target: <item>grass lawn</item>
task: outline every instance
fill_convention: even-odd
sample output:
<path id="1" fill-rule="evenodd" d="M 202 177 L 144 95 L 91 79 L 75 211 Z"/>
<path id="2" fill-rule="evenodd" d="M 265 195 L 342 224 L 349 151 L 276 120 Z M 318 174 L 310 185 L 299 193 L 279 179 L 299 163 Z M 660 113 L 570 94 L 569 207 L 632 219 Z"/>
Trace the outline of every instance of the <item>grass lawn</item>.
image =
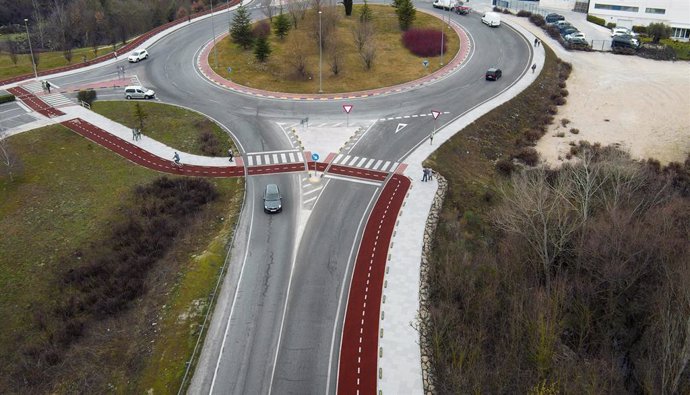
<path id="1" fill-rule="evenodd" d="M 344 17 L 342 8 L 338 8 L 340 19 L 337 31 L 331 34 L 340 38 L 339 42 L 345 54 L 341 72 L 336 76 L 331 72 L 329 51 L 324 51 L 322 59 L 322 79 L 323 91 L 327 93 L 348 92 L 389 86 L 421 78 L 439 69 L 441 61 L 440 56 L 429 58 L 428 71 L 422 66 L 423 59 L 412 54 L 402 45 L 401 34 L 394 8 L 390 6 L 379 6 L 371 5 L 377 50 L 372 70 L 366 70 L 361 59 L 354 46 L 351 29 L 357 24 L 360 5 L 354 5 L 352 17 Z M 264 64 L 256 60 L 252 49 L 244 51 L 236 45 L 227 37 L 217 44 L 218 64 L 214 69 L 218 74 L 235 82 L 250 87 L 272 91 L 295 93 L 317 93 L 319 88 L 319 56 L 318 33 L 315 37 L 308 32 L 318 31 L 318 19 L 312 11 L 298 25 L 298 30 L 291 30 L 284 42 L 272 33 L 269 37 L 270 46 L 273 52 Z M 306 63 L 311 79 L 304 80 L 295 76 L 294 68 L 290 64 L 290 60 L 295 56 L 288 43 L 295 38 L 306 47 Z M 417 11 L 413 28 L 441 28 L 441 20 L 433 16 Z M 450 61 L 459 51 L 459 37 L 448 27 L 446 31 L 447 45 L 447 52 L 444 56 L 444 63 Z M 211 65 L 215 64 L 214 51 L 211 51 L 208 60 Z M 232 68 L 231 74 L 226 71 L 228 67 Z"/>
<path id="2" fill-rule="evenodd" d="M 85 57 L 87 61 L 114 51 L 113 47 L 109 45 L 100 47 L 96 57 L 92 48 L 77 48 L 73 49 L 72 62 L 70 63 L 65 59 L 62 51 L 41 52 L 38 56 L 37 71 L 41 71 L 83 62 Z M 0 80 L 26 74 L 33 73 L 30 54 L 23 54 L 17 55 L 17 65 L 13 63 L 9 54 L 3 51 L 0 55 Z M 123 45 L 117 44 L 118 49 Z"/>
<path id="3" fill-rule="evenodd" d="M 106 117 L 129 127 L 139 127 L 139 123 L 135 115 L 135 107 L 137 102 L 147 115 L 143 132 L 146 136 L 183 152 L 199 155 L 214 156 L 226 156 L 228 148 L 233 147 L 234 152 L 238 152 L 228 134 L 218 125 L 207 118 L 195 112 L 182 108 L 154 102 L 134 101 L 95 101 L 92 110 Z M 215 138 L 216 143 L 211 145 L 203 143 L 202 137 L 205 132 L 212 134 Z"/>
<path id="4" fill-rule="evenodd" d="M 0 393 L 12 393 L 24 387 L 9 376 L 10 370 L 22 363 L 21 344 L 37 342 L 35 306 L 50 306 L 61 285 L 56 277 L 77 260 L 73 253 L 105 238 L 112 223 L 119 218 L 131 202 L 134 188 L 162 176 L 158 173 L 138 166 L 60 126 L 51 126 L 10 137 L 10 145 L 22 160 L 23 173 L 13 181 L 0 177 L 0 283 L 0 314 L 4 317 L 0 324 L 0 344 L 5 362 L 0 367 Z M 242 179 L 210 179 L 220 193 L 219 199 L 205 209 L 168 254 L 150 273 L 145 296 L 136 301 L 128 311 L 89 326 L 83 338 L 69 349 L 63 363 L 46 371 L 53 381 L 42 386 L 48 392 L 80 392 L 88 388 L 91 393 L 117 392 L 142 393 L 153 387 L 156 393 L 174 393 L 179 385 L 206 310 L 208 297 L 216 283 L 242 200 L 244 184 Z"/>

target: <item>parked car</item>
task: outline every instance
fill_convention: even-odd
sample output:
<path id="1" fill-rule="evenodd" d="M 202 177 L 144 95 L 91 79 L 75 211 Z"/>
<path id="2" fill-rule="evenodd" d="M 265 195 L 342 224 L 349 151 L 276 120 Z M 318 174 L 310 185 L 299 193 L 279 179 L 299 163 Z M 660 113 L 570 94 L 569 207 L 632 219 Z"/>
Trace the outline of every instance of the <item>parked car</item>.
<path id="1" fill-rule="evenodd" d="M 612 49 L 619 48 L 625 48 L 638 49 L 640 46 L 639 40 L 631 36 L 620 35 L 612 37 L 612 41 L 611 46 Z"/>
<path id="2" fill-rule="evenodd" d="M 559 20 L 553 23 L 553 24 L 558 27 L 568 26 L 572 26 L 568 21 L 564 20 Z"/>
<path id="3" fill-rule="evenodd" d="M 264 193 L 263 197 L 264 205 L 264 212 L 269 213 L 277 213 L 282 211 L 282 198 L 278 186 L 275 184 L 267 184 Z"/>
<path id="4" fill-rule="evenodd" d="M 549 13 L 545 18 L 546 23 L 548 24 L 552 24 L 558 21 L 565 20 L 565 17 L 559 14 L 553 13 Z"/>
<path id="5" fill-rule="evenodd" d="M 451 10 L 456 4 L 456 0 L 435 0 L 432 4 L 433 7 L 436 8 L 447 10 Z"/>
<path id="6" fill-rule="evenodd" d="M 572 40 L 584 40 L 586 43 L 586 37 L 584 33 L 578 31 L 567 35 L 564 38 L 569 41 Z"/>
<path id="7" fill-rule="evenodd" d="M 483 23 L 491 27 L 496 27 L 500 26 L 501 20 L 501 18 L 499 14 L 495 12 L 487 12 L 482 16 L 481 20 Z"/>
<path id="8" fill-rule="evenodd" d="M 127 86 L 124 91 L 124 95 L 126 99 L 150 99 L 155 97 L 155 93 L 153 90 L 146 88 L 142 86 Z"/>
<path id="9" fill-rule="evenodd" d="M 502 74 L 502 73 L 501 69 L 497 68 L 489 68 L 486 73 L 485 75 L 485 79 L 487 80 L 491 80 L 495 81 L 501 78 Z"/>
<path id="10" fill-rule="evenodd" d="M 457 14 L 461 15 L 465 15 L 470 13 L 472 11 L 471 7 L 467 6 L 462 2 L 460 0 L 451 10 Z"/>
<path id="11" fill-rule="evenodd" d="M 150 56 L 149 55 L 146 49 L 138 49 L 134 51 L 133 51 L 131 55 L 127 58 L 130 63 L 135 63 L 148 58 Z"/>
<path id="12" fill-rule="evenodd" d="M 573 34 L 579 32 L 578 29 L 577 29 L 573 27 L 568 27 L 560 31 L 561 35 L 561 36 L 565 37 L 568 35 Z"/>
<path id="13" fill-rule="evenodd" d="M 630 29 L 623 27 L 616 27 L 612 29 L 612 32 L 611 37 L 620 36 L 627 36 L 636 37 L 637 33 L 632 32 Z"/>

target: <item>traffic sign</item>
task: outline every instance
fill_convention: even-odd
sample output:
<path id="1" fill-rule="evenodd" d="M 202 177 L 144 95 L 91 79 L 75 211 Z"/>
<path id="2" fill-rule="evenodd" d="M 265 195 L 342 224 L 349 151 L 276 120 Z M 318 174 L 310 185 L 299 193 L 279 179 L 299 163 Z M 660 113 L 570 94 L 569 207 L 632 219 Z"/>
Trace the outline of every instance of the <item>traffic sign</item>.
<path id="1" fill-rule="evenodd" d="M 425 58 L 422 62 L 422 63 L 425 68 L 428 67 L 429 63 L 430 62 L 426 59 Z"/>
<path id="2" fill-rule="evenodd" d="M 441 113 L 440 111 L 432 110 L 432 115 L 435 120 L 438 118 Z"/>
<path id="3" fill-rule="evenodd" d="M 318 161 L 320 157 L 317 153 L 312 153 L 311 158 L 314 161 Z"/>
<path id="4" fill-rule="evenodd" d="M 343 105 L 343 108 L 346 113 L 349 114 L 353 107 L 353 105 Z"/>

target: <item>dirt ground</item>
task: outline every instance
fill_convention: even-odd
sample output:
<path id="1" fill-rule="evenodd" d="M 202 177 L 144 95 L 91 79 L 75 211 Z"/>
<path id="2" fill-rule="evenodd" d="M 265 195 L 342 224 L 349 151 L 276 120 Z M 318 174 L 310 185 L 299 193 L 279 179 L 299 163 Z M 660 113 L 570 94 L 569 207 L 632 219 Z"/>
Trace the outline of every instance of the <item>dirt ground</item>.
<path id="1" fill-rule="evenodd" d="M 573 64 L 573 71 L 567 82 L 568 97 L 565 105 L 560 107 L 550 131 L 539 141 L 536 148 L 547 163 L 553 165 L 561 164 L 570 148 L 569 143 L 583 140 L 604 145 L 617 144 L 637 159 L 654 158 L 665 164 L 671 161 L 683 162 L 690 150 L 690 62 L 655 61 L 634 56 L 617 55 L 610 53 L 565 51 L 557 42 L 545 36 L 543 32 L 522 18 L 515 18 L 516 22 L 536 34 L 556 52 L 559 57 Z M 561 123 L 562 118 L 571 121 L 564 128 Z M 570 133 L 571 129 L 579 129 L 578 135 Z M 557 136 L 564 132 L 564 137 Z"/>

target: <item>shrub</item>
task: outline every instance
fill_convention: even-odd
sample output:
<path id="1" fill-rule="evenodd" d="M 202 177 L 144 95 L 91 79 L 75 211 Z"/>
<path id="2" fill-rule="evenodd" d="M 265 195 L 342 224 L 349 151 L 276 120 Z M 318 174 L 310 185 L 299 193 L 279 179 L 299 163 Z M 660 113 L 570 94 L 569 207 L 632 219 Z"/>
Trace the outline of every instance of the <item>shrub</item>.
<path id="1" fill-rule="evenodd" d="M 504 8 L 502 11 L 503 14 L 508 14 L 512 15 L 512 13 L 509 8 Z"/>
<path id="2" fill-rule="evenodd" d="M 533 148 L 529 147 L 525 147 L 520 150 L 515 156 L 515 158 L 530 166 L 536 166 L 539 162 L 539 155 L 537 151 Z"/>
<path id="3" fill-rule="evenodd" d="M 263 37 L 265 38 L 269 36 L 271 31 L 271 27 L 268 21 L 264 20 L 259 22 L 253 27 L 252 34 L 255 38 Z"/>
<path id="4" fill-rule="evenodd" d="M 546 24 L 545 20 L 543 16 L 539 14 L 532 14 L 529 18 L 530 22 L 539 27 L 541 27 L 545 25 Z"/>
<path id="5" fill-rule="evenodd" d="M 416 18 L 416 10 L 411 0 L 400 0 L 397 4 L 396 13 L 398 20 L 399 26 L 401 30 L 406 31 L 411 27 L 413 23 Z"/>
<path id="6" fill-rule="evenodd" d="M 531 129 L 524 133 L 524 135 L 526 140 L 531 143 L 535 142 L 540 139 L 543 135 L 542 131 L 538 129 Z"/>
<path id="7" fill-rule="evenodd" d="M 4 103 L 9 102 L 15 101 L 15 96 L 10 94 L 3 94 L 5 95 L 0 95 L 0 104 Z"/>
<path id="8" fill-rule="evenodd" d="M 663 23 L 650 23 L 647 27 L 647 33 L 652 39 L 652 43 L 657 43 L 662 39 L 669 38 L 671 33 L 671 27 Z"/>
<path id="9" fill-rule="evenodd" d="M 610 22 L 606 24 L 606 26 L 607 28 L 612 29 L 616 27 L 616 23 Z"/>
<path id="10" fill-rule="evenodd" d="M 575 128 L 571 128 L 570 131 L 570 133 L 575 134 L 579 134 L 579 129 Z"/>
<path id="11" fill-rule="evenodd" d="M 569 91 L 566 89 L 561 89 L 560 91 L 560 95 L 564 97 L 567 97 L 569 95 Z"/>
<path id="12" fill-rule="evenodd" d="M 555 39 L 560 39 L 561 37 L 559 29 L 555 26 L 554 25 L 550 25 L 546 27 L 546 31 L 549 36 Z"/>
<path id="13" fill-rule="evenodd" d="M 565 118 L 561 119 L 561 125 L 564 127 L 568 125 L 571 121 L 569 120 L 570 119 Z"/>
<path id="14" fill-rule="evenodd" d="M 648 27 L 644 26 L 635 25 L 634 27 L 633 25 L 632 31 L 639 34 L 646 34 L 647 32 L 647 28 Z"/>
<path id="15" fill-rule="evenodd" d="M 440 45 L 442 32 L 440 30 L 432 29 L 411 29 L 402 34 L 403 45 L 414 54 L 421 57 L 431 57 L 440 55 L 441 51 Z M 446 52 L 446 40 L 444 40 L 443 51 Z"/>
<path id="16" fill-rule="evenodd" d="M 559 88 L 563 89 L 566 88 L 567 84 L 566 85 L 565 81 L 560 81 L 558 84 Z"/>
<path id="17" fill-rule="evenodd" d="M 558 110 L 556 106 L 551 105 L 551 106 L 548 107 L 547 112 L 552 115 L 554 115 L 558 113 Z"/>
<path id="18" fill-rule="evenodd" d="M 496 171 L 500 174 L 504 175 L 505 176 L 510 176 L 510 175 L 516 168 L 516 167 L 512 160 L 504 158 L 499 160 L 498 160 L 495 165 Z"/>
<path id="19" fill-rule="evenodd" d="M 288 18 L 287 14 L 281 13 L 275 18 L 274 22 L 274 32 L 280 39 L 284 39 L 288 33 L 292 26 L 291 22 Z"/>
<path id="20" fill-rule="evenodd" d="M 554 101 L 555 104 L 560 106 L 566 104 L 567 101 L 566 98 L 562 97 L 563 96 L 558 96 Z"/>
<path id="21" fill-rule="evenodd" d="M 518 17 L 529 17 L 533 14 L 531 12 L 524 10 L 519 10 L 517 14 Z"/>
<path id="22" fill-rule="evenodd" d="M 587 15 L 587 21 L 594 23 L 601 26 L 606 26 L 606 24 L 605 19 L 597 17 L 593 15 Z"/>
<path id="23" fill-rule="evenodd" d="M 565 137 L 565 133 L 563 132 L 560 132 L 556 133 L 555 137 L 559 137 L 560 138 Z"/>
<path id="24" fill-rule="evenodd" d="M 79 101 L 82 101 L 86 103 L 87 103 L 90 107 L 97 98 L 97 93 L 94 89 L 90 89 L 88 90 L 80 90 L 78 93 L 77 97 Z"/>

